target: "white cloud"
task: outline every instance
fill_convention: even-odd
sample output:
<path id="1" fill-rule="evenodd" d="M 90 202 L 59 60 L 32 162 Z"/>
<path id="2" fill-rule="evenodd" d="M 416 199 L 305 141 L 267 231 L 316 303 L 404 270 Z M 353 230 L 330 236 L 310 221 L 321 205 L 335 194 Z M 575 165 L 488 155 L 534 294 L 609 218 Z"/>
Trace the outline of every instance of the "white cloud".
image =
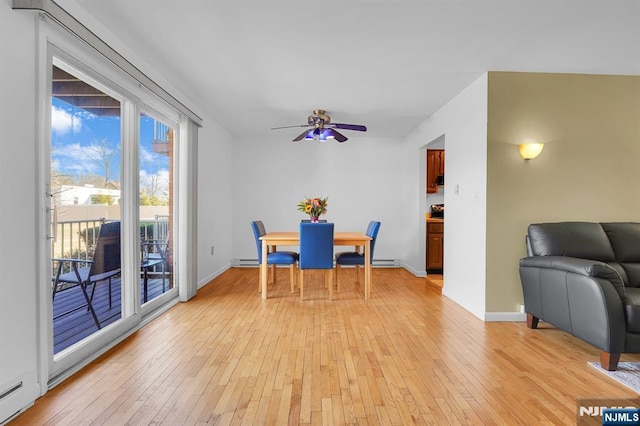
<path id="1" fill-rule="evenodd" d="M 169 171 L 166 169 L 160 169 L 154 174 L 150 174 L 145 170 L 140 170 L 139 177 L 140 175 L 140 188 L 146 188 L 150 191 L 154 185 L 156 189 L 156 194 L 159 195 L 163 193 L 167 193 L 169 184 Z"/>
<path id="2" fill-rule="evenodd" d="M 158 155 L 141 146 L 140 147 L 140 162 L 144 164 L 153 164 L 156 160 Z"/>
<path id="3" fill-rule="evenodd" d="M 89 152 L 91 148 L 84 147 L 77 143 L 71 143 L 54 148 L 53 155 L 54 159 L 57 163 L 60 171 L 66 172 L 72 174 L 98 173 L 99 169 L 98 165 L 94 160 L 93 162 Z"/>
<path id="4" fill-rule="evenodd" d="M 81 130 L 82 126 L 82 118 L 79 116 L 75 116 L 64 110 L 55 106 L 52 106 L 51 117 L 51 121 L 52 131 L 61 135 L 66 134 L 70 132 L 77 133 Z"/>
<path id="5" fill-rule="evenodd" d="M 69 144 L 63 145 L 55 148 L 53 153 L 55 156 L 68 157 L 74 158 L 78 160 L 87 160 L 86 148 L 82 147 L 79 143 L 71 143 Z"/>

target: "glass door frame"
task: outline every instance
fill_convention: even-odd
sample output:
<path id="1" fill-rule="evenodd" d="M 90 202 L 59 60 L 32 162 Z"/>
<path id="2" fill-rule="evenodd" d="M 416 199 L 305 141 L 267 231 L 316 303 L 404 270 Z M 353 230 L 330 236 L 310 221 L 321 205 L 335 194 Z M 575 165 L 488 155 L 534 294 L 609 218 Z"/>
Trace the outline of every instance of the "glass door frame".
<path id="1" fill-rule="evenodd" d="M 131 289 L 134 282 L 138 249 L 131 241 L 132 229 L 131 223 L 137 220 L 131 216 L 136 214 L 131 207 L 133 195 L 131 186 L 128 182 L 131 168 L 131 151 L 136 149 L 129 133 L 136 132 L 137 124 L 130 119 L 130 114 L 138 108 L 129 98 L 124 90 L 109 82 L 103 82 L 95 72 L 81 61 L 51 44 L 48 49 L 46 90 L 47 96 L 47 115 L 51 117 L 51 99 L 52 70 L 53 64 L 62 69 L 73 70 L 73 74 L 117 100 L 121 103 L 120 143 L 121 147 L 121 202 L 120 209 L 121 231 L 121 318 L 113 323 L 95 332 L 91 335 L 57 354 L 53 354 L 52 311 L 50 285 L 50 278 L 45 280 L 49 283 L 39 282 L 46 287 L 46 298 L 49 303 L 46 310 L 48 342 L 47 349 L 51 357 L 49 368 L 51 378 L 55 377 L 90 355 L 118 336 L 130 330 L 140 322 L 140 314 L 139 303 Z M 47 193 L 50 188 L 51 127 L 49 118 L 48 134 L 44 141 L 42 148 L 44 160 L 43 168 L 40 169 Z M 49 261 L 49 271 L 51 257 L 50 246 L 46 237 L 47 242 L 42 261 Z M 45 224 L 51 223 L 51 209 L 45 206 Z M 51 194 L 45 194 L 45 202 L 51 198 Z M 133 126 L 133 131 L 124 131 Z"/>
<path id="2" fill-rule="evenodd" d="M 174 289 L 142 307 L 140 294 L 139 187 L 139 152 L 138 148 L 139 128 L 138 118 L 141 110 L 150 111 L 166 120 L 178 132 L 181 115 L 163 102 L 153 96 L 119 69 L 53 22 L 42 19 L 38 23 L 36 81 L 39 100 L 36 121 L 38 125 L 36 151 L 38 190 L 36 205 L 39 211 L 38 222 L 37 282 L 36 291 L 39 315 L 37 319 L 39 333 L 38 346 L 39 380 L 44 394 L 47 388 L 54 386 L 79 369 L 99 354 L 109 349 L 134 331 L 152 315 L 169 308 L 178 301 L 178 284 Z M 51 219 L 50 208 L 51 109 L 52 69 L 54 61 L 60 61 L 79 72 L 90 81 L 121 102 L 121 133 L 122 157 L 121 164 L 122 186 L 121 211 L 122 231 L 122 318 L 80 342 L 54 356 L 53 343 L 51 291 L 51 247 L 49 239 Z M 180 172 L 178 166 L 179 138 L 176 134 L 174 165 L 177 171 L 174 183 L 174 192 L 178 193 Z M 178 230 L 174 231 L 176 259 L 179 258 Z M 176 224 L 179 204 L 174 196 L 174 211 Z"/>
<path id="3" fill-rule="evenodd" d="M 179 155 L 180 127 L 179 123 L 148 105 L 144 105 L 137 110 L 137 119 L 139 120 L 141 115 L 144 114 L 171 127 L 174 133 L 173 140 L 173 155 L 170 159 L 174 171 L 173 184 L 171 190 L 173 192 L 172 203 L 172 216 L 173 225 L 171 229 L 172 233 L 170 240 L 172 243 L 171 249 L 173 253 L 173 280 L 174 286 L 161 295 L 150 300 L 146 303 L 140 299 L 141 312 L 143 316 L 154 311 L 171 300 L 178 297 L 177 275 L 178 269 L 178 252 L 177 244 L 179 235 L 177 226 L 179 214 L 177 191 L 179 179 L 177 171 Z M 140 189 L 138 186 L 136 194 L 140 194 Z M 137 219 L 140 224 L 139 209 Z M 136 141 L 139 147 L 139 141 L 136 137 Z M 138 136 L 140 131 L 138 125 Z M 135 165 L 139 168 L 139 163 Z M 140 179 L 137 179 L 138 184 Z M 139 159 L 139 152 L 137 154 Z"/>

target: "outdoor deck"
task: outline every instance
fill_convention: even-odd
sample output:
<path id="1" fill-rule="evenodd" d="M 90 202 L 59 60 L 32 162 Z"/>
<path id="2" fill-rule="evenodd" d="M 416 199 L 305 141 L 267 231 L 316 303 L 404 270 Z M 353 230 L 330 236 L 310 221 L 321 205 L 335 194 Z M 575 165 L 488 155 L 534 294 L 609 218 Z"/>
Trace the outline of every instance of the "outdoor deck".
<path id="1" fill-rule="evenodd" d="M 54 318 L 53 325 L 54 337 L 54 354 L 59 352 L 97 331 L 96 325 L 90 313 L 86 308 L 86 302 L 79 285 L 57 293 L 53 306 Z M 106 282 L 100 283 L 96 288 L 93 303 L 94 308 L 102 327 L 112 323 L 120 318 L 121 283 L 119 278 L 112 280 L 111 292 L 112 302 L 111 308 L 109 308 L 109 287 Z M 162 278 L 148 278 L 148 301 L 152 300 L 163 293 Z M 141 300 L 143 300 L 143 281 L 141 278 L 140 283 Z M 165 291 L 169 290 L 169 280 L 165 278 Z M 68 314 L 58 317 L 62 313 L 67 312 L 76 308 L 80 308 Z"/>

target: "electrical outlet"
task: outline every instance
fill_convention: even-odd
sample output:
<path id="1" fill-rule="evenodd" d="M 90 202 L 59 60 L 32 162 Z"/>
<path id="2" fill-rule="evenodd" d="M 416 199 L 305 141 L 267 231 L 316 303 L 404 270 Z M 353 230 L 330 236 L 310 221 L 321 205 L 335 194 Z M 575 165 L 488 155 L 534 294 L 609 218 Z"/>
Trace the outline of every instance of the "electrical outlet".
<path id="1" fill-rule="evenodd" d="M 211 255 L 214 255 L 215 251 L 215 250 L 214 246 L 211 246 Z"/>

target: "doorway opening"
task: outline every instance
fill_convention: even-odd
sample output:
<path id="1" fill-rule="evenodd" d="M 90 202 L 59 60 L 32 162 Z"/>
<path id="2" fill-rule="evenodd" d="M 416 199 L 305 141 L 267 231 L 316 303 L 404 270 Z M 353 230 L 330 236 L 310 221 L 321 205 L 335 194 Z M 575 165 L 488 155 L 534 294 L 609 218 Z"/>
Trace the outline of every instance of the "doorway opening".
<path id="1" fill-rule="evenodd" d="M 424 256 L 425 260 L 425 270 L 427 281 L 431 284 L 441 288 L 444 286 L 444 260 L 445 206 L 445 137 L 443 135 L 426 144 L 425 150 L 421 150 L 425 159 L 425 185 L 424 198 L 422 204 L 424 206 L 425 236 Z"/>

